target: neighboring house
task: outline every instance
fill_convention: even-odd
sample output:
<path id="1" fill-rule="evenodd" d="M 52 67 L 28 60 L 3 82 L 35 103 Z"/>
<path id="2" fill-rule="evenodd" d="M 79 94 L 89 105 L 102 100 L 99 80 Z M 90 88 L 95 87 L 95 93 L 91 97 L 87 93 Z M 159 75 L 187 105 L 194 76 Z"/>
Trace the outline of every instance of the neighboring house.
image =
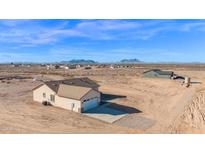
<path id="1" fill-rule="evenodd" d="M 114 69 L 114 66 L 112 65 L 110 65 L 110 69 Z"/>
<path id="2" fill-rule="evenodd" d="M 56 106 L 70 110 L 81 113 L 98 106 L 101 100 L 101 94 L 98 90 L 99 85 L 93 81 L 88 78 L 76 78 L 72 79 L 64 80 L 52 81 L 44 82 L 44 84 L 42 84 L 33 89 L 33 97 L 34 101 L 42 103 L 50 103 L 51 105 Z"/>
<path id="3" fill-rule="evenodd" d="M 77 63 L 76 68 L 80 68 L 84 66 L 80 64 L 78 64 Z"/>
<path id="4" fill-rule="evenodd" d="M 15 67 L 19 67 L 21 65 L 17 64 L 13 64 L 10 66 Z"/>
<path id="5" fill-rule="evenodd" d="M 54 68 L 54 66 L 50 64 L 51 65 L 46 65 L 47 70 L 49 70 L 53 68 Z"/>
<path id="6" fill-rule="evenodd" d="M 87 70 L 89 69 L 93 69 L 92 68 L 91 66 L 87 66 L 83 68 Z"/>
<path id="7" fill-rule="evenodd" d="M 60 65 L 55 65 L 54 67 L 55 69 L 59 69 L 60 67 Z"/>
<path id="8" fill-rule="evenodd" d="M 69 67 L 68 65 L 69 69 L 76 69 L 78 67 L 75 65 L 69 65 Z"/>
<path id="9" fill-rule="evenodd" d="M 163 71 L 159 69 L 151 69 L 153 70 L 145 71 L 143 74 L 144 77 L 159 78 L 165 78 L 170 79 L 174 77 L 174 72 L 170 71 Z"/>

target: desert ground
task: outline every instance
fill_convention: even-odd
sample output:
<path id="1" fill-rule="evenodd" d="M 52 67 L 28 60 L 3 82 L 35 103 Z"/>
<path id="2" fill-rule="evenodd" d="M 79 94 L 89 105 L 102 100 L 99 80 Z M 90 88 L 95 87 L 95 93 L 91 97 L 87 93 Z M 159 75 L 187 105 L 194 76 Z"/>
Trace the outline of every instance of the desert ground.
<path id="1" fill-rule="evenodd" d="M 12 67 L 9 65 L 0 65 L 0 133 L 205 133 L 205 65 L 201 64 L 162 64 L 137 64 L 131 67 L 117 68 L 99 68 L 95 66 L 88 70 L 80 68 L 70 70 L 56 69 L 46 70 L 46 68 L 40 66 L 35 66 L 27 67 L 23 66 L 17 67 Z M 85 77 L 85 76 L 97 82 L 100 86 L 103 101 L 116 108 L 127 113 L 127 115 L 112 123 L 107 122 L 81 114 L 52 106 L 44 106 L 38 102 L 34 102 L 32 98 L 32 89 L 39 85 L 44 81 L 52 80 L 65 79 L 76 77 Z M 191 86 L 187 88 L 182 84 L 182 80 L 176 80 L 153 78 L 146 78 L 142 76 L 143 72 L 153 68 L 159 68 L 165 70 L 172 70 L 177 74 L 183 76 L 187 76 L 191 78 Z"/>

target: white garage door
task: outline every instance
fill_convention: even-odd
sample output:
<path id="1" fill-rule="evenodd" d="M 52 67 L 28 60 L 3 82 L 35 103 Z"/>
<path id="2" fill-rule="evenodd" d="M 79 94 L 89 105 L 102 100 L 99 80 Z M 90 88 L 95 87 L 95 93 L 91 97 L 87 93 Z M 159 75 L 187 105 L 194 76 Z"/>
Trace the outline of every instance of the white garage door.
<path id="1" fill-rule="evenodd" d="M 98 99 L 96 98 L 92 99 L 91 99 L 87 101 L 83 102 L 83 111 L 87 111 L 88 110 L 98 106 Z"/>

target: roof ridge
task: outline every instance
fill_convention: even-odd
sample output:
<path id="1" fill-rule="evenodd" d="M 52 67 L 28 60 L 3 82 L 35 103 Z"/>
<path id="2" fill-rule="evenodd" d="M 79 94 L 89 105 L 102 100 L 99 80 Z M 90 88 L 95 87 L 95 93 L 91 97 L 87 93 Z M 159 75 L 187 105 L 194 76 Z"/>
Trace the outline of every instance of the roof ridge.
<path id="1" fill-rule="evenodd" d="M 87 77 L 82 77 L 84 78 L 76 78 L 61 80 L 53 80 L 44 82 L 44 84 L 45 84 L 55 91 L 56 92 L 58 91 L 59 87 L 60 84 L 71 85 L 81 87 L 93 88 L 91 89 L 99 87 L 99 86 L 96 82 L 92 80 Z"/>

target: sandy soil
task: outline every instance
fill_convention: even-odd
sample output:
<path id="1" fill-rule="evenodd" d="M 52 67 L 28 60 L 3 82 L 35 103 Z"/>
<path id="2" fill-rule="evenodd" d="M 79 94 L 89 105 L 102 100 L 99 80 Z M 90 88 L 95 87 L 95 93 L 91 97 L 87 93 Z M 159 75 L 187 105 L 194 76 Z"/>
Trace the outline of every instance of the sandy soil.
<path id="1" fill-rule="evenodd" d="M 50 72 L 45 73 L 44 70 L 35 69 L 32 71 L 28 68 L 24 70 L 20 69 L 9 71 L 7 67 L 0 68 L 1 76 L 12 76 L 16 75 L 30 77 L 27 79 L 16 79 L 0 81 L 0 133 L 204 133 L 205 124 L 205 120 L 204 116 L 205 112 L 205 86 L 203 82 L 205 78 L 205 72 L 204 72 L 193 67 L 166 66 L 166 69 L 170 69 L 183 76 L 190 76 L 194 82 L 189 89 L 181 85 L 181 81 L 176 81 L 164 79 L 158 79 L 144 78 L 141 76 L 141 72 L 151 67 L 140 66 L 139 68 L 132 68 L 112 70 L 111 69 L 75 70 L 68 72 L 62 71 L 58 71 L 54 73 Z M 101 84 L 100 91 L 110 96 L 106 101 L 117 105 L 127 111 L 129 115 L 112 124 L 106 123 L 96 119 L 90 118 L 81 114 L 75 113 L 62 109 L 54 107 L 45 107 L 38 103 L 32 101 L 32 89 L 36 86 L 41 83 L 41 80 L 46 80 L 63 79 L 72 77 L 75 76 L 87 76 Z"/>
<path id="2" fill-rule="evenodd" d="M 138 131 L 116 126 L 106 123 L 72 112 L 62 109 L 54 107 L 45 107 L 38 103 L 32 101 L 32 90 L 38 83 L 34 82 L 31 80 L 13 80 L 8 83 L 0 83 L 0 133 L 117 133 L 115 132 L 122 133 L 138 133 Z"/>

